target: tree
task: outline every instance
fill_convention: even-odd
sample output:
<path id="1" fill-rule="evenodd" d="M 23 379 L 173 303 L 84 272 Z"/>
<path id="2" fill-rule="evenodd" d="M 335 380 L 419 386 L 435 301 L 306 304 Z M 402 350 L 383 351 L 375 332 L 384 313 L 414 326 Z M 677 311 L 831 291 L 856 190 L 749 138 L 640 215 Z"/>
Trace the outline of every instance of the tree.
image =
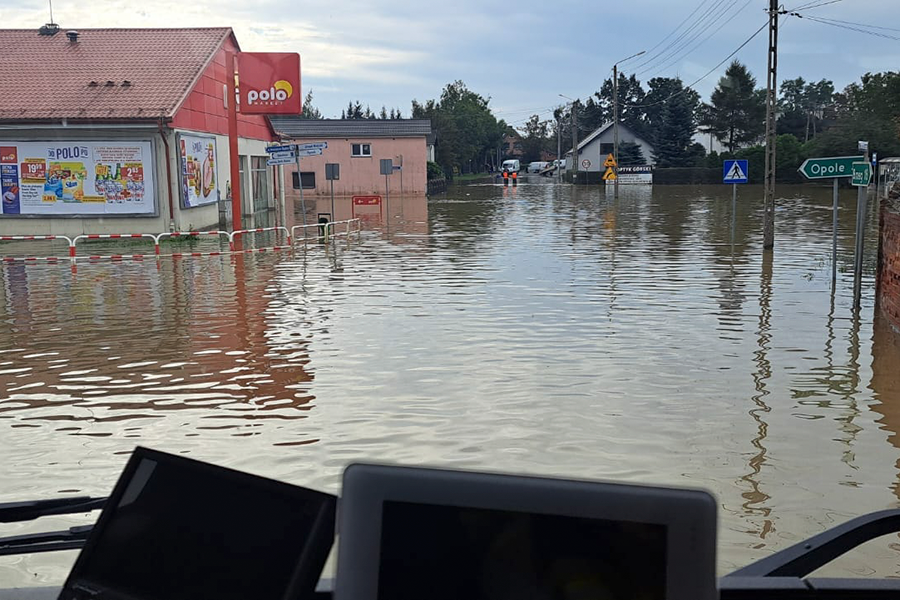
<path id="1" fill-rule="evenodd" d="M 388 117 L 388 113 L 386 108 L 383 104 L 380 111 L 379 116 L 380 119 L 386 120 L 390 117 Z"/>
<path id="2" fill-rule="evenodd" d="M 363 109 L 361 104 L 358 100 L 357 102 L 349 101 L 348 108 L 342 111 L 342 119 L 364 119 L 364 114 Z"/>
<path id="3" fill-rule="evenodd" d="M 618 162 L 620 166 L 638 166 L 645 165 L 646 161 L 643 154 L 641 146 L 633 142 L 620 142 L 618 153 Z"/>
<path id="4" fill-rule="evenodd" d="M 756 81 L 747 68 L 738 61 L 733 61 L 711 95 L 710 102 L 706 107 L 704 124 L 732 153 L 739 147 L 758 140 L 765 132 L 765 90 L 756 90 Z"/>
<path id="5" fill-rule="evenodd" d="M 548 149 L 549 141 L 550 121 L 541 121 L 538 115 L 532 115 L 526 123 L 524 127 L 523 146 L 524 153 L 522 157 L 524 162 L 538 161 L 541 160 L 541 154 Z"/>
<path id="6" fill-rule="evenodd" d="M 502 120 L 498 121 L 489 109 L 489 100 L 468 89 L 462 81 L 456 81 L 445 86 L 438 101 L 430 100 L 422 104 L 413 99 L 412 106 L 412 118 L 426 118 L 431 119 L 435 140 L 436 161 L 448 172 L 456 168 L 463 172 L 479 170 L 488 162 L 489 158 L 500 144 L 508 127 Z"/>
<path id="7" fill-rule="evenodd" d="M 811 132 L 813 137 L 822 129 L 822 123 L 825 109 L 833 106 L 834 87 L 831 81 L 823 79 L 818 82 L 806 82 L 801 76 L 795 79 L 783 81 L 781 85 L 781 97 L 779 103 L 780 115 L 777 122 L 777 129 L 779 134 L 792 134 L 799 139 L 809 140 Z"/>
<path id="8" fill-rule="evenodd" d="M 654 147 L 654 157 L 659 167 L 675 167 L 692 166 L 696 161 L 696 150 L 690 151 L 697 128 L 698 111 L 700 104 L 699 94 L 691 88 L 685 88 L 680 78 L 653 78 L 648 83 L 650 90 L 645 99 L 646 107 L 646 119 L 649 137 Z"/>
<path id="9" fill-rule="evenodd" d="M 637 134 L 643 137 L 648 135 L 644 108 L 646 94 L 639 80 L 633 75 L 627 77 L 620 72 L 618 83 L 618 106 L 619 120 Z M 590 117 L 593 121 L 591 131 L 604 124 L 613 120 L 614 116 L 613 89 L 613 82 L 611 77 L 604 81 L 599 92 L 595 93 L 598 109 L 595 116 Z"/>
<path id="10" fill-rule="evenodd" d="M 323 117 L 322 113 L 312 105 L 313 93 L 312 89 L 310 89 L 305 96 L 302 107 L 301 118 L 308 119 L 322 119 Z"/>

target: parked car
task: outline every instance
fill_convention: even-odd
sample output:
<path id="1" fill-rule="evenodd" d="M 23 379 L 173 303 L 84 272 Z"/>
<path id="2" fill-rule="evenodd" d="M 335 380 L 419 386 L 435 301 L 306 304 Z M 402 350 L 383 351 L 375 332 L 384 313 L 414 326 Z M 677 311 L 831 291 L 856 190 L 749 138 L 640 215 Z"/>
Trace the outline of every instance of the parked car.
<path id="1" fill-rule="evenodd" d="M 509 159 L 502 162 L 501 171 L 506 171 L 510 173 L 517 173 L 521 170 L 520 161 L 517 159 Z"/>
<path id="2" fill-rule="evenodd" d="M 527 172 L 534 173 L 538 173 L 548 166 L 551 163 L 544 161 L 535 161 L 530 163 L 529 163 L 528 167 Z"/>

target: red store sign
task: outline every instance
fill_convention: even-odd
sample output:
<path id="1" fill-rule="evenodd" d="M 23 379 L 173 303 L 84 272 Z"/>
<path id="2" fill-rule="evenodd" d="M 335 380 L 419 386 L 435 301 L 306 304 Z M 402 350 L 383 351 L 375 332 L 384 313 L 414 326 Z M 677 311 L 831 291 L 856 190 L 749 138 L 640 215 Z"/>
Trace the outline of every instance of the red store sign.
<path id="1" fill-rule="evenodd" d="M 237 56 L 240 96 L 239 111 L 243 114 L 300 114 L 302 110 L 301 101 L 300 56 L 296 53 L 255 53 L 241 52 Z"/>

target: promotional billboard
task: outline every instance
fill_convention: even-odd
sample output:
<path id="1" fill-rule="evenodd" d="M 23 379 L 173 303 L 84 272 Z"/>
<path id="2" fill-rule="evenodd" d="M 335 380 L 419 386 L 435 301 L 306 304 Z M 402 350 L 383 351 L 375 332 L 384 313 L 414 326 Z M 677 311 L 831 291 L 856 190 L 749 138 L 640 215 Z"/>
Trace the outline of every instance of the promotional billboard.
<path id="1" fill-rule="evenodd" d="M 155 214 L 152 149 L 149 141 L 114 141 L 104 142 L 90 141 L 40 142 L 0 141 L 0 215 L 35 215 L 50 216 L 73 215 L 93 216 Z"/>
<path id="2" fill-rule="evenodd" d="M 237 56 L 239 87 L 239 112 L 246 114 L 298 114 L 302 113 L 301 102 L 300 58 L 298 53 L 253 53 L 241 52 Z"/>
<path id="3" fill-rule="evenodd" d="M 217 202 L 219 196 L 218 189 L 218 178 L 216 172 L 217 159 L 216 154 L 216 138 L 209 136 L 202 136 L 183 134 L 178 134 L 179 145 L 182 205 L 186 208 L 196 207 Z"/>
<path id="4" fill-rule="evenodd" d="M 652 185 L 653 181 L 653 167 L 649 165 L 641 166 L 619 166 L 617 172 L 619 183 L 625 185 L 629 184 Z M 607 185 L 612 185 L 615 181 L 606 181 Z"/>

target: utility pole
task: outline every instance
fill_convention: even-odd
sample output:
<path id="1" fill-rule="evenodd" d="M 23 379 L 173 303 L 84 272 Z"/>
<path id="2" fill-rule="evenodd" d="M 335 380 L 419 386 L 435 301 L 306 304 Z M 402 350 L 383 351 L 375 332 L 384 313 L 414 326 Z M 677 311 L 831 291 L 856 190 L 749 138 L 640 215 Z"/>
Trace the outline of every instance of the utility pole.
<path id="1" fill-rule="evenodd" d="M 618 172 L 619 164 L 619 157 L 618 153 L 619 147 L 619 127 L 618 104 L 618 71 L 617 66 L 621 63 L 645 54 L 647 52 L 643 50 L 639 52 L 615 63 L 613 67 L 613 87 L 614 119 L 614 160 L 616 164 L 613 168 L 616 176 L 614 180 L 614 198 L 618 200 L 619 186 Z"/>
<path id="2" fill-rule="evenodd" d="M 769 9 L 769 40 L 767 80 L 766 148 L 765 153 L 765 196 L 764 200 L 763 247 L 765 251 L 774 247 L 775 180 L 776 162 L 776 114 L 777 62 L 778 24 L 779 15 L 778 0 L 770 0 Z"/>
<path id="3" fill-rule="evenodd" d="M 557 175 L 557 180 L 561 182 L 562 176 L 562 170 L 559 165 L 559 161 L 561 160 L 561 130 L 562 122 L 561 117 L 561 113 L 557 119 L 557 167 L 556 171 Z"/>
<path id="4" fill-rule="evenodd" d="M 619 128 L 618 105 L 618 71 L 617 67 L 618 63 L 613 65 L 613 93 L 614 115 L 614 161 L 616 164 L 613 168 L 615 173 L 614 186 L 614 198 L 618 199 L 619 186 L 618 175 L 618 166 L 619 158 L 618 154 L 619 144 Z"/>
<path id="5" fill-rule="evenodd" d="M 573 184 L 577 184 L 578 172 L 577 149 L 577 101 L 573 101 L 572 104 L 571 114 L 572 120 L 572 130 L 573 146 L 572 150 L 573 170 Z"/>

